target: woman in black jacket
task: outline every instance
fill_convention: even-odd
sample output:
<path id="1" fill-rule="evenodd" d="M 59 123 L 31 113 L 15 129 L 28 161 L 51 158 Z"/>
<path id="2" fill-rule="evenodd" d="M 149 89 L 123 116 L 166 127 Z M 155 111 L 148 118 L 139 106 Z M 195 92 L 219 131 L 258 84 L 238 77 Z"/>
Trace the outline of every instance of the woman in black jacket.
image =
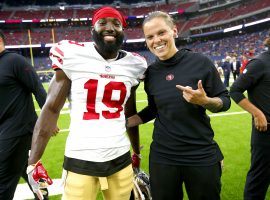
<path id="1" fill-rule="evenodd" d="M 128 126 L 134 126 L 155 119 L 153 135 L 153 141 L 151 145 L 149 165 L 151 191 L 154 200 L 175 200 L 183 199 L 183 192 L 182 188 L 184 182 L 188 196 L 190 200 L 216 200 L 220 199 L 221 184 L 221 167 L 220 162 L 224 159 L 217 143 L 213 140 L 214 134 L 210 124 L 210 119 L 205 110 L 213 112 L 227 111 L 230 107 L 230 100 L 227 89 L 224 86 L 214 65 L 207 57 L 201 54 L 192 52 L 186 49 L 178 50 L 175 43 L 175 39 L 177 36 L 177 29 L 171 17 L 167 14 L 163 12 L 157 11 L 149 14 L 145 19 L 143 25 L 143 29 L 147 45 L 150 51 L 157 56 L 156 61 L 150 65 L 146 73 L 145 84 L 145 88 L 148 98 L 148 105 L 142 111 L 128 119 Z"/>

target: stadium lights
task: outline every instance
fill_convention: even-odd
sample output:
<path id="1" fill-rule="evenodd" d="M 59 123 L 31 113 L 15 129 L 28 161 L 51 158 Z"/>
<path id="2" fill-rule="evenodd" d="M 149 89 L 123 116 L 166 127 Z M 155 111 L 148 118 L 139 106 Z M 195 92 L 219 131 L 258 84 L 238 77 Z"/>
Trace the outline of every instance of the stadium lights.
<path id="1" fill-rule="evenodd" d="M 137 16 L 135 17 L 137 18 L 144 18 L 144 15 L 139 15 Z"/>
<path id="2" fill-rule="evenodd" d="M 6 49 L 16 49 L 20 48 L 18 49 L 25 48 L 31 48 L 29 47 L 34 48 L 49 47 L 51 47 L 55 45 L 55 43 L 46 43 L 44 47 L 43 45 L 45 44 L 40 44 L 24 45 L 8 45 L 7 44 Z M 94 42 L 80 42 L 83 44 L 89 44 Z"/>
<path id="3" fill-rule="evenodd" d="M 30 45 L 7 45 L 6 48 L 9 49 L 25 48 L 28 48 L 33 47 L 31 48 L 39 47 L 40 49 L 41 45 L 39 44 L 34 44 Z"/>
<path id="4" fill-rule="evenodd" d="M 139 39 L 130 39 L 126 40 L 126 43 L 132 43 L 139 42 L 143 42 L 146 40 L 143 38 Z"/>
<path id="5" fill-rule="evenodd" d="M 23 45 L 7 45 L 6 48 L 9 49 L 16 49 L 20 48 L 18 49 L 25 48 L 36 48 L 47 47 L 51 47 L 56 44 L 53 43 L 46 43 L 44 47 L 44 44 L 39 44 Z M 124 42 L 128 43 L 143 42 L 146 40 L 143 38 L 139 39 L 129 39 Z M 87 44 L 92 43 L 94 42 L 80 42 L 83 44 Z"/>
<path id="6" fill-rule="evenodd" d="M 22 20 L 22 22 L 29 22 L 27 23 L 31 22 L 30 23 L 34 21 L 32 20 Z"/>
<path id="7" fill-rule="evenodd" d="M 65 10 L 65 6 L 59 6 L 60 11 L 61 10 Z"/>
<path id="8" fill-rule="evenodd" d="M 208 35 L 213 35 L 221 33 L 223 33 L 223 30 L 217 30 L 215 31 L 214 31 L 203 33 L 198 34 L 190 35 L 190 38 L 203 37 L 210 36 Z"/>
<path id="9" fill-rule="evenodd" d="M 61 18 L 63 19 L 55 19 L 56 22 L 61 22 L 68 21 L 68 19 Z"/>
<path id="10" fill-rule="evenodd" d="M 243 28 L 243 25 L 236 25 L 238 26 L 234 26 L 229 28 L 225 28 L 223 32 L 224 32 L 224 33 L 233 31 L 238 30 Z"/>
<path id="11" fill-rule="evenodd" d="M 244 25 L 246 27 L 251 26 L 256 24 L 263 23 L 269 21 L 270 21 L 270 18 L 266 18 L 261 20 L 260 20 L 248 23 Z"/>
<path id="12" fill-rule="evenodd" d="M 179 13 L 176 11 L 174 12 L 169 12 L 170 15 L 174 15 Z"/>
<path id="13" fill-rule="evenodd" d="M 79 18 L 79 21 L 87 21 L 89 19 L 87 18 Z M 91 18 L 90 18 L 91 20 L 93 19 Z"/>

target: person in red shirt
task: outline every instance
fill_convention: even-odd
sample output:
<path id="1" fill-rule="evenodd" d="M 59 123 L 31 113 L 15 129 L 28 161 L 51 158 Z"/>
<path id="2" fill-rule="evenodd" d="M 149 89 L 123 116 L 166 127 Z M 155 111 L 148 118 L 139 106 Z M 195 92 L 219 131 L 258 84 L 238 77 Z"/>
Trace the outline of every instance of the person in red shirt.
<path id="1" fill-rule="evenodd" d="M 242 57 L 242 58 L 240 70 L 240 74 L 243 73 L 244 69 L 245 69 L 247 64 L 249 60 L 248 59 L 244 54 Z"/>

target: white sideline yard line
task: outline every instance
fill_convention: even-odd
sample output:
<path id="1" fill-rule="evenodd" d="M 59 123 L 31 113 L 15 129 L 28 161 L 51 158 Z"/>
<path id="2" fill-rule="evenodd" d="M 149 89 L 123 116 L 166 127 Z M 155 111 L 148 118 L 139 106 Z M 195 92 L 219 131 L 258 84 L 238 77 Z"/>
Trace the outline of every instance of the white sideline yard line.
<path id="1" fill-rule="evenodd" d="M 210 114 L 207 116 L 214 117 L 226 116 L 233 115 L 246 114 L 249 112 L 245 111 L 242 111 L 238 112 L 232 112 L 220 113 L 216 113 Z"/>
<path id="2" fill-rule="evenodd" d="M 34 197 L 33 193 L 32 193 L 27 184 L 28 183 L 23 183 L 25 184 L 18 184 L 15 192 L 13 200 L 20 200 L 33 199 Z M 62 180 L 60 179 L 53 179 L 53 183 L 52 185 L 48 187 L 49 192 L 49 196 L 57 195 L 62 194 L 63 188 L 62 184 Z"/>
<path id="3" fill-rule="evenodd" d="M 233 112 L 219 113 L 208 114 L 209 117 L 220 117 L 225 116 L 236 115 L 243 114 L 247 114 L 247 111 L 240 111 L 238 112 Z M 64 110 L 66 111 L 61 111 L 60 114 L 67 114 L 71 112 L 68 110 Z"/>
<path id="4" fill-rule="evenodd" d="M 239 112 L 235 112 L 221 113 L 217 113 L 207 115 L 210 117 L 221 117 L 225 116 L 236 115 L 246 114 L 249 113 L 245 111 L 241 111 Z M 60 132 L 69 132 L 69 129 L 60 129 L 59 133 Z M 68 111 L 63 111 L 66 113 L 61 112 L 61 114 L 65 114 L 70 112 Z M 153 120 L 151 121 L 147 122 L 149 123 L 153 123 L 155 121 Z"/>
<path id="5" fill-rule="evenodd" d="M 233 115 L 246 114 L 249 112 L 245 111 L 240 111 L 238 112 L 232 112 L 218 113 L 208 114 L 209 117 L 217 117 L 228 116 Z M 61 114 L 68 114 L 71 112 L 68 110 L 64 110 L 59 113 Z"/>
<path id="6" fill-rule="evenodd" d="M 137 100 L 136 103 L 140 103 L 147 102 L 147 100 Z M 64 109 L 69 107 L 69 103 L 65 103 L 63 107 Z M 41 111 L 41 109 L 39 108 L 34 110 L 37 112 Z"/>
<path id="7" fill-rule="evenodd" d="M 69 129 L 60 129 L 59 133 L 60 132 L 69 132 Z"/>
<path id="8" fill-rule="evenodd" d="M 240 112 L 233 112 L 219 113 L 209 114 L 210 117 L 220 116 L 233 115 L 239 114 L 243 114 L 247 113 L 246 111 L 242 111 Z M 71 111 L 67 110 L 63 110 L 59 113 L 62 114 L 67 114 Z M 147 100 L 137 100 L 136 103 L 140 103 L 147 102 Z M 63 108 L 68 108 L 68 105 L 70 104 L 66 103 L 65 103 Z M 34 110 L 37 112 L 38 112 L 41 110 L 39 109 Z"/>

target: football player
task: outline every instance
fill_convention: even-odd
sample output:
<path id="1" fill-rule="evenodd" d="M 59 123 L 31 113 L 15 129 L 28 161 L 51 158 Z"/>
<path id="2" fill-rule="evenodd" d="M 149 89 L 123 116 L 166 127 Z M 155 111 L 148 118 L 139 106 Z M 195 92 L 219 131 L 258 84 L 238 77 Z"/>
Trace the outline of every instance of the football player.
<path id="1" fill-rule="evenodd" d="M 59 115 L 67 97 L 71 103 L 70 110 L 70 131 L 66 143 L 63 168 L 67 171 L 64 189 L 63 199 L 95 199 L 100 188 L 105 199 L 114 200 L 129 200 L 133 184 L 133 173 L 130 152 L 130 143 L 126 135 L 126 118 L 136 113 L 135 90 L 147 67 L 145 59 L 136 54 L 120 50 L 124 37 L 123 27 L 126 27 L 126 20 L 120 12 L 111 7 L 103 7 L 94 13 L 92 20 L 92 36 L 94 43 L 82 44 L 72 41 L 62 41 L 50 49 L 50 57 L 52 61 L 52 68 L 56 71 L 49 88 L 47 100 L 35 127 L 28 171 L 29 176 L 39 188 L 52 183 L 43 167 L 39 161 L 52 134 L 53 129 L 56 125 Z M 127 129 L 133 149 L 132 163 L 134 168 L 138 168 L 140 163 L 140 156 L 138 127 Z M 39 180 L 37 166 L 42 167 Z"/>

